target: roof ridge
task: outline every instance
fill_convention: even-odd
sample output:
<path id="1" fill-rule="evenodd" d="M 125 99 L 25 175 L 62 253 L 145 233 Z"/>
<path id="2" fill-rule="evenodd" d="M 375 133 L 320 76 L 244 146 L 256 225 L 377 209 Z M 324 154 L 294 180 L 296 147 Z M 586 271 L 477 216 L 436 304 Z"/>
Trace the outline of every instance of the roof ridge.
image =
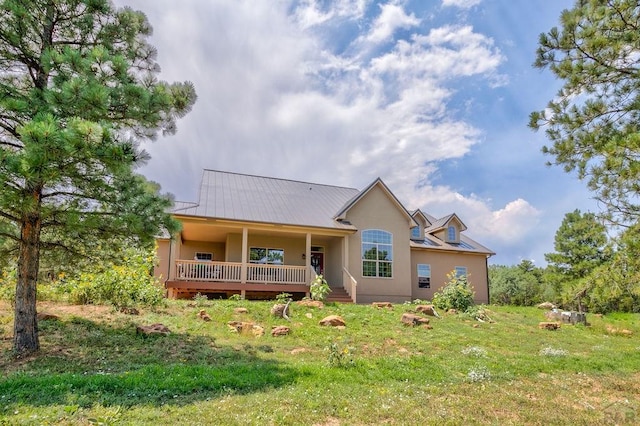
<path id="1" fill-rule="evenodd" d="M 211 169 L 204 168 L 203 171 L 208 172 L 224 173 L 225 174 L 242 176 L 259 178 L 271 180 L 290 182 L 304 184 L 335 188 L 345 189 L 359 191 L 357 188 L 335 185 L 313 182 L 294 179 L 273 177 L 246 173 L 235 172 L 231 172 L 219 170 Z"/>

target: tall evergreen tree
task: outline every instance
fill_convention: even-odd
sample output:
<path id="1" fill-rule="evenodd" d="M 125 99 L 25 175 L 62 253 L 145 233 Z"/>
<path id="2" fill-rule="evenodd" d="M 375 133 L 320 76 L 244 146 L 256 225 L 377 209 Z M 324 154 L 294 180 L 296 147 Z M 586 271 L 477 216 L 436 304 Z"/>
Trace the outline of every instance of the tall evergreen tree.
<path id="1" fill-rule="evenodd" d="M 578 209 L 566 214 L 560 226 L 555 235 L 555 252 L 545 254 L 545 258 L 548 263 L 548 277 L 556 286 L 556 290 L 559 294 L 563 291 L 573 291 L 580 282 L 600 266 L 607 262 L 611 258 L 611 253 L 606 232 L 606 227 L 600 222 L 593 213 L 582 213 Z"/>
<path id="2" fill-rule="evenodd" d="M 565 83 L 545 110 L 533 112 L 530 117 L 530 127 L 536 130 L 544 126 L 551 144 L 543 150 L 554 157 L 554 163 L 563 166 L 567 172 L 577 171 L 579 178 L 587 180 L 589 187 L 607 209 L 610 218 L 619 223 L 634 223 L 640 219 L 640 134 L 640 5 L 637 0 L 576 0 L 574 8 L 562 12 L 560 29 L 555 27 L 540 36 L 535 67 L 548 69 Z"/>
<path id="3" fill-rule="evenodd" d="M 144 14 L 127 8 L 116 9 L 109 0 L 0 0 L 0 182 L 0 220 L 14 225 L 0 227 L 3 236 L 14 241 L 17 254 L 17 273 L 14 334 L 14 348 L 19 354 L 34 351 L 39 347 L 36 314 L 36 285 L 42 249 L 59 248 L 73 253 L 78 241 L 90 242 L 125 238 L 135 243 L 149 242 L 163 227 L 173 231 L 177 225 L 163 212 L 171 201 L 133 171 L 147 156 L 138 146 L 139 139 L 176 132 L 175 120 L 190 110 L 196 98 L 193 86 L 189 82 L 171 84 L 157 80 L 156 50 L 147 42 L 152 30 Z"/>

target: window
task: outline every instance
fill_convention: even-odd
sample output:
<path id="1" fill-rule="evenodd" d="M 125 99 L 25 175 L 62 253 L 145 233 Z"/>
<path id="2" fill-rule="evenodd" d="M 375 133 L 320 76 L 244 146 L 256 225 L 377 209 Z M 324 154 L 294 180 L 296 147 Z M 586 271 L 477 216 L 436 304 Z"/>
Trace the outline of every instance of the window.
<path id="1" fill-rule="evenodd" d="M 213 253 L 205 252 L 196 252 L 194 258 L 195 260 L 199 260 L 212 261 L 213 259 Z"/>
<path id="2" fill-rule="evenodd" d="M 418 227 L 415 227 L 411 228 L 411 238 L 414 239 L 422 239 L 423 237 L 421 234 L 419 225 Z"/>
<path id="3" fill-rule="evenodd" d="M 457 238 L 456 227 L 452 225 L 451 224 L 448 228 L 448 241 L 453 242 L 457 241 Z"/>
<path id="4" fill-rule="evenodd" d="M 392 278 L 392 273 L 393 249 L 392 242 L 392 234 L 382 230 L 366 230 L 362 232 L 362 273 L 364 277 L 375 277 Z"/>
<path id="5" fill-rule="evenodd" d="M 418 288 L 430 288 L 430 281 L 431 277 L 430 264 L 417 264 L 418 284 Z"/>
<path id="6" fill-rule="evenodd" d="M 251 263 L 270 264 L 277 264 L 281 265 L 284 264 L 284 250 L 282 249 L 263 248 L 255 247 L 250 247 L 249 259 Z"/>
<path id="7" fill-rule="evenodd" d="M 455 273 L 456 277 L 468 276 L 467 275 L 467 267 L 457 266 L 455 268 Z"/>

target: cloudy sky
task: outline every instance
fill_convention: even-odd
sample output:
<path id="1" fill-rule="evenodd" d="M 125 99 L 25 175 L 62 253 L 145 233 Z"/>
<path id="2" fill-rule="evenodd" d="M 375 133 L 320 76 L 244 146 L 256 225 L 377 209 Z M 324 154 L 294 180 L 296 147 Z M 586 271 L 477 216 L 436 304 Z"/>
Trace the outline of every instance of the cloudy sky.
<path id="1" fill-rule="evenodd" d="M 178 123 L 178 134 L 144 145 L 153 158 L 140 171 L 179 200 L 196 201 L 196 191 L 203 168 L 362 188 L 380 176 L 409 210 L 417 208 L 439 217 L 456 211 L 468 227 L 468 235 L 499 253 L 490 262 L 511 265 L 528 258 L 544 266 L 543 253 L 553 251 L 553 237 L 565 213 L 574 209 L 597 210 L 583 184 L 557 167 L 545 167 L 546 157 L 539 151 L 545 142 L 544 133 L 533 133 L 527 126 L 529 112 L 543 108 L 561 85 L 549 72 L 532 68 L 539 34 L 557 25 L 561 10 L 573 6 L 570 0 L 302 0 L 152 0 L 117 0 L 146 13 L 155 31 L 151 42 L 157 47 L 164 81 L 193 81 L 199 98 L 192 112 Z"/>

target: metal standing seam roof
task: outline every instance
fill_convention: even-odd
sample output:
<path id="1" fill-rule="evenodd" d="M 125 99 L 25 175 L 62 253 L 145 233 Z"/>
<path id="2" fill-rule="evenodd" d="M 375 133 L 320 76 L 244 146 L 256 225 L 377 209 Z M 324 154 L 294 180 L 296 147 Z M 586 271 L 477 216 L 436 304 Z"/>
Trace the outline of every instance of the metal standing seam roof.
<path id="1" fill-rule="evenodd" d="M 241 221 L 355 230 L 355 226 L 334 219 L 337 214 L 349 208 L 371 185 L 364 190 L 283 179 L 204 169 L 202 177 L 198 203 L 188 202 L 175 202 L 172 213 L 180 215 Z M 424 242 L 411 241 L 411 247 L 486 253 L 494 254 L 491 250 L 461 234 L 461 244 L 451 244 L 440 240 L 428 233 L 444 225 L 454 214 L 438 219 L 428 214 L 423 213 L 431 225 L 427 230 Z"/>
<path id="2" fill-rule="evenodd" d="M 199 202 L 190 206 L 186 203 L 176 203 L 173 213 L 183 215 L 233 220 L 342 229 L 356 229 L 351 225 L 342 223 L 333 219 L 335 215 L 348 201 L 357 196 L 360 191 L 356 189 L 274 178 L 249 175 L 211 170 L 204 170 L 200 187 Z"/>

